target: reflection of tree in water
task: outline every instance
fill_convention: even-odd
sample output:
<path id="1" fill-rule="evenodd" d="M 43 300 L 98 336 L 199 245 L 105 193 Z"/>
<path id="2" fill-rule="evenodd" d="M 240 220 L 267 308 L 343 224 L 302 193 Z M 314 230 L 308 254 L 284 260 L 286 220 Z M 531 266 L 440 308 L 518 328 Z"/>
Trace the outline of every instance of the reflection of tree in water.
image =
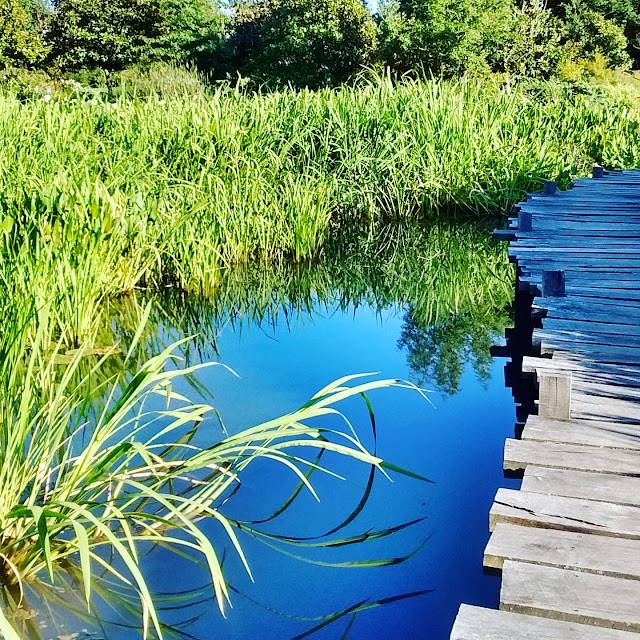
<path id="1" fill-rule="evenodd" d="M 502 333 L 508 320 L 506 313 L 498 313 L 494 316 L 475 316 L 469 313 L 452 314 L 442 317 L 430 324 L 421 323 L 415 320 L 412 309 L 405 314 L 401 336 L 398 341 L 398 347 L 407 350 L 407 357 L 411 372 L 412 381 L 421 386 L 436 386 L 445 393 L 453 395 L 459 391 L 461 377 L 467 362 L 471 364 L 480 380 L 485 381 L 489 379 L 491 359 L 490 347 Z"/>

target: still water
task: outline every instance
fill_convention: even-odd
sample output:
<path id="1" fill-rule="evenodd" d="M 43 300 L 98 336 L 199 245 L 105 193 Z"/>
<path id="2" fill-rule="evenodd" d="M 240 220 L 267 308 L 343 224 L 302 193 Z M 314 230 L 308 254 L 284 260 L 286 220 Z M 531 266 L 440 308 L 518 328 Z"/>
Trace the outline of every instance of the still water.
<path id="1" fill-rule="evenodd" d="M 391 472 L 390 479 L 377 472 L 370 488 L 368 466 L 326 455 L 322 463 L 343 479 L 316 472 L 311 479 L 320 501 L 304 489 L 284 512 L 271 518 L 300 484 L 291 471 L 267 460 L 259 461 L 242 476 L 240 488 L 221 509 L 228 516 L 253 523 L 256 530 L 276 537 L 240 535 L 254 580 L 249 577 L 225 536 L 216 526 L 202 525 L 218 548 L 226 546 L 224 565 L 232 599 L 223 619 L 206 586 L 194 596 L 193 591 L 207 582 L 204 570 L 166 550 L 154 549 L 142 562 L 152 588 L 168 597 L 162 620 L 176 631 L 174 637 L 284 640 L 307 637 L 325 640 L 403 639 L 447 639 L 460 602 L 497 607 L 500 579 L 482 572 L 482 553 L 488 539 L 488 512 L 497 487 L 514 485 L 501 474 L 504 439 L 513 435 L 514 404 L 503 378 L 504 360 L 489 358 L 488 346 L 500 339 L 507 320 L 504 297 L 496 301 L 483 298 L 483 286 L 495 290 L 495 280 L 506 277 L 479 250 L 495 251 L 483 246 L 468 245 L 469 259 L 481 265 L 465 282 L 430 280 L 442 301 L 442 291 L 461 301 L 454 310 L 446 299 L 436 314 L 431 300 L 417 300 L 407 293 L 407 283 L 419 282 L 426 270 L 390 270 L 382 281 L 367 273 L 356 296 L 333 278 L 320 295 L 320 278 L 305 286 L 271 287 L 259 314 L 236 303 L 230 313 L 228 299 L 214 309 L 188 313 L 204 338 L 188 353 L 190 362 L 217 360 L 234 371 L 217 366 L 200 372 L 198 382 L 210 391 L 227 432 L 236 432 L 302 406 L 318 390 L 343 375 L 368 372 L 380 377 L 410 380 L 427 391 L 427 398 L 411 389 L 382 389 L 371 394 L 377 433 L 375 441 L 365 403 L 350 401 L 342 408 L 361 439 L 384 459 L 429 481 Z M 101 625 L 65 619 L 58 623 L 57 637 L 86 628 L 84 637 L 117 640 L 140 637 L 135 613 L 117 599 L 100 607 Z M 193 329 L 159 314 L 154 332 L 162 344 Z M 220 424 L 210 420 L 198 437 L 202 445 L 224 437 Z M 359 544 L 326 546 L 327 542 L 363 535 Z M 406 261 L 408 253 L 406 249 L 385 264 Z M 193 397 L 194 385 L 186 380 L 181 391 Z M 184 607 L 186 594 L 202 602 Z M 374 540 L 366 536 L 376 531 L 389 533 Z M 286 545 L 277 536 L 297 539 Z M 472 284 L 478 291 L 464 299 Z M 483 264 L 492 267 L 489 274 L 482 271 Z M 254 289 L 248 299 L 259 298 Z M 423 246 L 420 255 L 430 255 Z"/>

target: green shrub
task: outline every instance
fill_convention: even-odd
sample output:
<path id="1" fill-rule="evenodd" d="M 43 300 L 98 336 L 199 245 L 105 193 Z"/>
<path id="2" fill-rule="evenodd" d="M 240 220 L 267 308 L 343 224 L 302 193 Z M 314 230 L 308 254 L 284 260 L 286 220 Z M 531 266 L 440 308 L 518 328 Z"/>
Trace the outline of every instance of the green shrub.
<path id="1" fill-rule="evenodd" d="M 404 71 L 412 69 L 450 77 L 466 72 L 483 74 L 499 66 L 514 27 L 515 13 L 511 0 L 491 0 L 488 4 L 479 0 L 402 0 L 392 1 L 381 5 L 379 19 L 381 60 L 385 65 Z"/>
<path id="2" fill-rule="evenodd" d="M 241 74 L 272 85 L 318 88 L 338 85 L 346 81 L 365 66 L 373 62 L 376 45 L 376 32 L 373 20 L 361 0 L 266 0 L 241 7 L 225 52 L 228 72 Z"/>
<path id="3" fill-rule="evenodd" d="M 577 59 L 590 59 L 597 53 L 602 54 L 608 61 L 609 65 L 615 68 L 625 69 L 631 67 L 631 59 L 627 51 L 628 42 L 622 26 L 591 9 L 581 0 L 573 0 L 563 5 L 565 26 L 567 37 L 573 48 Z"/>
<path id="4" fill-rule="evenodd" d="M 76 71 L 86 68 L 101 68 L 111 71 L 124 69 L 134 64 L 161 61 L 183 63 L 191 61 L 206 64 L 219 43 L 224 23 L 223 15 L 210 0 L 57 0 L 56 9 L 47 32 L 47 38 L 52 47 L 52 58 L 62 69 Z"/>
<path id="5" fill-rule="evenodd" d="M 0 68 L 10 66 L 33 66 L 43 60 L 46 54 L 46 47 L 42 35 L 37 29 L 34 19 L 34 15 L 18 0 L 3 0 L 0 4 Z"/>

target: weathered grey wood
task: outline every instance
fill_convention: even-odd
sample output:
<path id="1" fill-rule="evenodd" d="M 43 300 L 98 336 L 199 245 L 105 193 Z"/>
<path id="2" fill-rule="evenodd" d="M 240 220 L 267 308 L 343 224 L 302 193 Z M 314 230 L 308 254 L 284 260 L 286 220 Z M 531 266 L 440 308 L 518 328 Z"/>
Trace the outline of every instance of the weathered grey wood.
<path id="1" fill-rule="evenodd" d="M 517 265 L 518 288 L 537 297 L 531 315 L 542 320 L 542 328 L 534 330 L 533 339 L 543 353 L 553 353 L 553 358 L 523 358 L 522 370 L 536 372 L 539 385 L 539 416 L 531 416 L 524 426 L 522 441 L 506 440 L 505 469 L 525 469 L 521 492 L 499 489 L 490 516 L 490 528 L 497 529 L 487 548 L 486 563 L 497 567 L 504 562 L 503 607 L 593 624 L 640 630 L 640 172 L 606 172 L 596 165 L 593 179 L 576 181 L 575 188 L 558 193 L 552 185 L 544 184 L 543 194 L 532 194 L 516 209 L 522 222 L 509 248 L 509 259 Z M 524 637 L 515 622 L 503 637 Z M 573 637 L 567 628 L 551 637 Z M 477 637 L 486 637 L 480 624 Z M 609 632 L 596 629 L 597 638 Z"/>
<path id="2" fill-rule="evenodd" d="M 556 192 L 557 187 L 557 183 L 558 182 L 545 180 L 544 184 L 543 185 L 543 194 L 547 196 L 554 195 Z"/>
<path id="3" fill-rule="evenodd" d="M 604 176 L 604 168 L 596 164 L 594 164 L 592 168 L 592 178 L 597 179 L 603 178 Z"/>
<path id="4" fill-rule="evenodd" d="M 501 522 L 526 526 L 572 531 L 619 538 L 640 539 L 640 508 L 637 507 L 576 498 L 543 494 L 499 488 L 490 511 L 489 524 L 491 532 Z"/>
<path id="5" fill-rule="evenodd" d="M 630 449 L 640 451 L 640 425 L 622 424 L 615 422 L 577 420 L 563 421 L 548 419 L 531 414 L 527 420 L 522 435 L 522 440 L 529 440 L 583 445 L 588 446 Z"/>
<path id="6" fill-rule="evenodd" d="M 592 419 L 609 421 L 614 420 L 627 423 L 636 423 L 640 422 L 640 406 L 637 402 L 620 399 L 595 396 L 589 394 L 585 394 L 576 391 L 572 395 L 572 417 L 579 418 L 586 414 Z"/>
<path id="7" fill-rule="evenodd" d="M 585 471 L 596 473 L 609 473 L 623 475 L 640 476 L 640 456 L 636 451 L 623 449 L 613 449 L 606 447 L 598 447 L 550 442 L 507 439 L 505 443 L 504 468 L 508 470 L 524 469 L 530 466 L 552 467 L 560 469 L 569 469 Z"/>
<path id="8" fill-rule="evenodd" d="M 640 580 L 640 540 L 607 537 L 589 534 L 558 530 L 519 526 L 506 523 L 499 523 L 492 534 L 484 553 L 484 566 L 502 569 L 504 561 L 511 560 L 587 572 L 628 579 Z"/>
<path id="9" fill-rule="evenodd" d="M 640 366 L 614 365 L 604 363 L 587 361 L 561 351 L 555 351 L 552 358 L 538 358 L 527 356 L 523 358 L 522 368 L 524 372 L 546 373 L 554 373 L 561 374 L 571 371 L 574 380 L 582 376 L 595 376 L 605 373 L 610 381 L 618 379 L 625 384 L 630 380 L 640 376 Z"/>
<path id="10" fill-rule="evenodd" d="M 573 349 L 572 344 L 583 345 L 591 344 L 623 347 L 628 346 L 640 349 L 640 327 L 631 327 L 631 333 L 626 334 L 621 331 L 618 333 L 602 333 L 592 332 L 587 329 L 579 330 L 562 330 L 557 328 L 549 329 L 545 320 L 543 329 L 535 329 L 533 333 L 533 343 L 541 345 L 545 344 L 550 345 L 551 353 L 556 350 L 555 344 L 559 346 L 564 345 L 564 349 Z M 627 324 L 627 331 L 630 327 Z"/>
<path id="11" fill-rule="evenodd" d="M 638 636 L 633 633 L 618 630 L 597 628 L 592 626 L 525 615 L 504 611 L 494 610 L 463 604 L 460 608 L 451 633 L 451 640 L 637 640 Z"/>
<path id="12" fill-rule="evenodd" d="M 596 473 L 542 467 L 528 466 L 524 474 L 521 491 L 550 494 L 561 496 L 579 498 L 633 506 L 640 506 L 640 478 L 610 474 Z"/>
<path id="13" fill-rule="evenodd" d="M 550 375 L 544 374 L 539 376 L 540 416 L 561 420 L 568 420 L 571 416 L 571 393 L 572 381 L 570 373 L 567 375 Z"/>
<path id="14" fill-rule="evenodd" d="M 509 561 L 504 561 L 501 594 L 501 608 L 510 611 L 623 630 L 640 632 L 640 581 L 628 580 L 563 569 Z"/>

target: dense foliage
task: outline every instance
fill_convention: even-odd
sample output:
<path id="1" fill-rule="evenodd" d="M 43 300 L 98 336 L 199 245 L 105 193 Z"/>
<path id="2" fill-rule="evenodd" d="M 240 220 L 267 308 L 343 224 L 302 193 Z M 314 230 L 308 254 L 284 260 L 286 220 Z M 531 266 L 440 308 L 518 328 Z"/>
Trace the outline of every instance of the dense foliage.
<path id="1" fill-rule="evenodd" d="M 374 63 L 376 32 L 373 20 L 360 0 L 263 0 L 257 4 L 242 5 L 238 9 L 234 28 L 223 53 L 228 70 L 254 77 L 258 81 L 273 82 L 276 86 L 290 84 L 295 86 L 315 88 L 340 85 L 365 66 Z"/>
<path id="2" fill-rule="evenodd" d="M 174 0 L 57 0 L 56 7 L 48 26 L 47 37 L 52 47 L 52 61 L 64 69 L 101 68 L 109 70 L 123 69 L 136 63 L 160 60 L 179 62 L 197 61 L 204 64 L 210 61 L 211 54 L 220 40 L 224 22 L 220 10 L 208 0 L 189 0 L 185 2 Z"/>
<path id="3" fill-rule="evenodd" d="M 54 75 L 82 71 L 81 82 L 94 70 L 110 72 L 160 61 L 181 65 L 194 65 L 211 80 L 250 82 L 253 87 L 338 87 L 364 70 L 387 67 L 397 74 L 455 77 L 464 74 L 482 76 L 497 72 L 509 79 L 562 77 L 567 69 L 586 69 L 595 60 L 609 68 L 626 70 L 640 63 L 640 0 L 550 0 L 549 4 L 533 0 L 381 0 L 376 15 L 371 15 L 362 0 L 218 0 L 54 0 L 53 10 L 40 0 L 7 0 L 0 9 L 0 66 L 38 68 Z M 92 75 L 93 83 L 108 84 L 104 75 Z"/>

